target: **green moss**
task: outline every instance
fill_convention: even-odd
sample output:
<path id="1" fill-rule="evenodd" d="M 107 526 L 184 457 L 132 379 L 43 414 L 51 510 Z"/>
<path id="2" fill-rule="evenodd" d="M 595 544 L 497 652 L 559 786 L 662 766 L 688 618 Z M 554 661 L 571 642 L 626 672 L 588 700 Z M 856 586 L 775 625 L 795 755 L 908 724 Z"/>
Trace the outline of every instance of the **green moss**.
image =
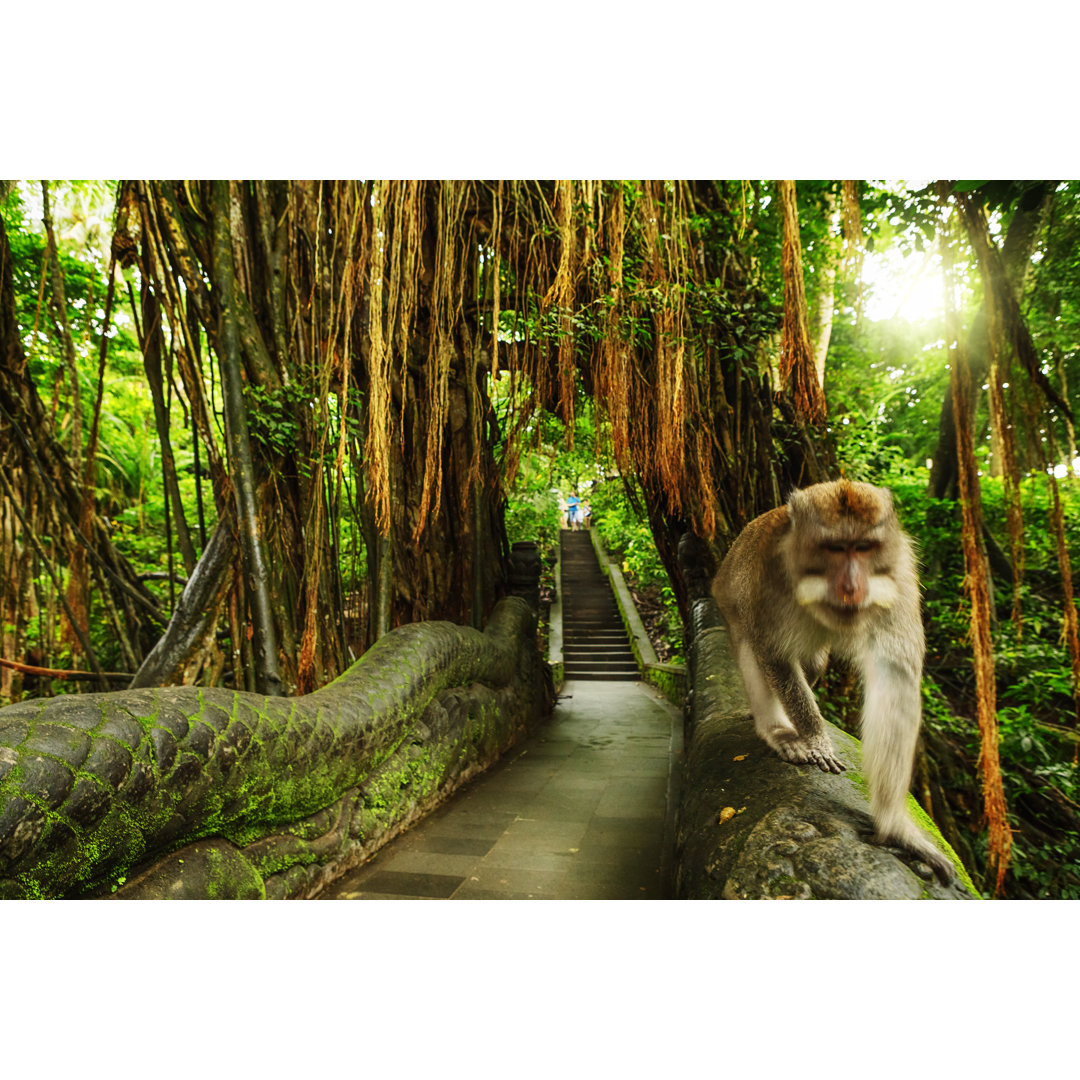
<path id="1" fill-rule="evenodd" d="M 642 676 L 644 680 L 659 690 L 673 704 L 681 708 L 685 701 L 688 676 L 686 670 L 682 665 L 658 664 L 646 664 L 642 670 Z"/>
<path id="2" fill-rule="evenodd" d="M 773 880 L 770 884 L 770 892 L 772 896 L 783 895 L 794 895 L 801 883 L 797 878 L 791 875 L 780 875 Z"/>
<path id="3" fill-rule="evenodd" d="M 955 866 L 959 877 L 964 886 L 976 897 L 980 896 L 962 862 L 955 852 L 941 834 L 936 825 L 912 794 L 908 794 L 908 806 L 915 820 L 932 838 L 937 846 L 945 853 Z"/>

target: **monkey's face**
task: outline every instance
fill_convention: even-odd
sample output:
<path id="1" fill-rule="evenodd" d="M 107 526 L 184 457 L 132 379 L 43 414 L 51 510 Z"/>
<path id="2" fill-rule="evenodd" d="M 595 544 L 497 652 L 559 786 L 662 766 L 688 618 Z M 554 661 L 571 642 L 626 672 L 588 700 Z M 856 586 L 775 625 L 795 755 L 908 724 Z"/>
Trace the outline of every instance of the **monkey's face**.
<path id="1" fill-rule="evenodd" d="M 883 543 L 867 539 L 852 541 L 827 538 L 820 542 L 804 566 L 796 584 L 796 600 L 827 626 L 838 629 L 852 627 L 876 608 L 889 607 L 896 599 L 896 586 L 892 577 L 880 564 Z"/>
<path id="2" fill-rule="evenodd" d="M 877 609 L 890 607 L 896 600 L 897 588 L 891 569 L 896 554 L 893 542 L 897 529 L 891 503 L 879 495 L 881 488 L 843 483 L 818 485 L 797 493 L 790 504 L 792 527 L 792 567 L 796 601 L 826 627 L 837 630 L 854 629 Z"/>

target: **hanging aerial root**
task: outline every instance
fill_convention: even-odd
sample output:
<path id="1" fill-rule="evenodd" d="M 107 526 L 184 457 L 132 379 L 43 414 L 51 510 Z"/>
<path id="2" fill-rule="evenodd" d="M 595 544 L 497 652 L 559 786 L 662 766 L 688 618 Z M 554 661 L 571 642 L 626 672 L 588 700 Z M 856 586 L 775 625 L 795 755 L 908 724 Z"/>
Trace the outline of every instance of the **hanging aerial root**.
<path id="1" fill-rule="evenodd" d="M 826 414 L 824 394 L 817 380 L 813 350 L 810 343 L 795 188 L 795 181 L 777 181 L 783 219 L 782 268 L 784 287 L 784 313 L 780 365 L 781 384 L 790 390 L 798 418 L 814 423 L 822 423 Z"/>
<path id="2" fill-rule="evenodd" d="M 990 608 L 988 570 L 981 546 L 982 524 L 981 491 L 974 451 L 973 410 L 969 406 L 972 392 L 970 365 L 959 339 L 959 319 L 954 306 L 955 285 L 952 269 L 951 245 L 944 225 L 940 231 L 943 267 L 947 336 L 954 360 L 950 370 L 950 377 L 957 445 L 959 481 L 963 519 L 962 535 L 966 570 L 965 584 L 971 603 L 971 638 L 976 685 L 977 719 L 980 732 L 979 764 L 982 778 L 982 791 L 988 830 L 990 867 L 995 879 L 994 894 L 1000 896 L 1011 856 L 1011 836 L 1001 774 L 996 709 L 996 683 L 993 644 L 990 627 Z"/>
<path id="3" fill-rule="evenodd" d="M 1074 600 L 1074 591 L 1071 564 L 1065 537 L 1063 510 L 1056 476 L 1050 471 L 1049 476 L 1054 506 L 1053 520 L 1058 559 L 1061 572 L 1064 596 L 1062 637 L 1068 648 L 1071 664 L 1074 723 L 1080 726 L 1080 636 L 1076 606 Z"/>

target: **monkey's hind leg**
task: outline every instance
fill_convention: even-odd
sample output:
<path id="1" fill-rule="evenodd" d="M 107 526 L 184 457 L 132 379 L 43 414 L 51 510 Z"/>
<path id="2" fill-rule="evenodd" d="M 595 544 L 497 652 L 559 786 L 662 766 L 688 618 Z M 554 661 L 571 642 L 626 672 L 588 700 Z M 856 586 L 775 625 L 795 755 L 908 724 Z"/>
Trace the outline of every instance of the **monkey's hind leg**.
<path id="1" fill-rule="evenodd" d="M 870 664 L 867 669 L 866 696 L 861 729 L 865 772 L 870 791 L 871 811 L 876 826 L 878 842 L 902 847 L 930 865 L 944 885 L 954 880 L 956 869 L 951 861 L 912 819 L 907 804 L 907 800 L 920 721 L 919 681 L 917 676 L 891 669 L 889 665 Z"/>
<path id="2" fill-rule="evenodd" d="M 808 686 L 800 671 L 780 665 L 770 665 L 766 675 L 749 645 L 743 641 L 737 649 L 737 659 L 753 712 L 756 732 L 783 760 L 793 764 L 812 764 L 827 772 L 839 773 L 846 769 L 836 756 Z"/>

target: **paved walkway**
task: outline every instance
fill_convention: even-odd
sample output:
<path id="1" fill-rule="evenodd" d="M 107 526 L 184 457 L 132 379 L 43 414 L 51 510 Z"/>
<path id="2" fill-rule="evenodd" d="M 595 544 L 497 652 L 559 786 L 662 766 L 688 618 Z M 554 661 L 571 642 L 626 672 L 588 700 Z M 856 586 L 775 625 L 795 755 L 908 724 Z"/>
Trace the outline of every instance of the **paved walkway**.
<path id="1" fill-rule="evenodd" d="M 535 735 L 416 826 L 379 851 L 370 862 L 336 882 L 322 896 L 329 899 L 663 899 L 669 895 L 673 814 L 681 765 L 683 716 L 650 687 L 639 682 L 568 681 L 550 720 Z"/>

